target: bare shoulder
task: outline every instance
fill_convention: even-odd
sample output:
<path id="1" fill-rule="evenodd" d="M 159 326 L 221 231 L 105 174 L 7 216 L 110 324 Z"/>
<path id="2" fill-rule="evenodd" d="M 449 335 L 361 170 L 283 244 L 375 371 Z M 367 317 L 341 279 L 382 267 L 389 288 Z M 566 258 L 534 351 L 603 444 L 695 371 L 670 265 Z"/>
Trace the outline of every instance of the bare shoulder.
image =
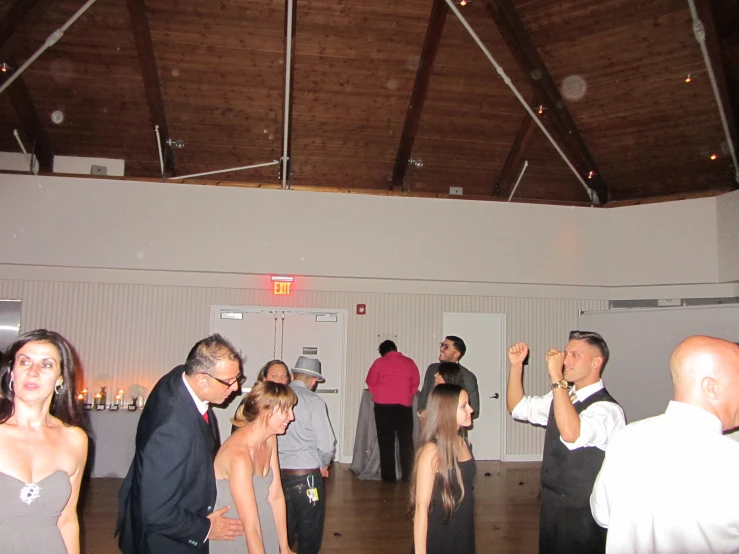
<path id="1" fill-rule="evenodd" d="M 419 457 L 419 463 L 431 463 L 437 457 L 438 453 L 438 446 L 434 443 L 430 442 L 422 447 L 421 453 Z"/>
<path id="2" fill-rule="evenodd" d="M 61 432 L 65 443 L 74 454 L 78 457 L 86 457 L 88 446 L 88 436 L 86 432 L 79 427 L 71 426 L 62 426 Z"/>

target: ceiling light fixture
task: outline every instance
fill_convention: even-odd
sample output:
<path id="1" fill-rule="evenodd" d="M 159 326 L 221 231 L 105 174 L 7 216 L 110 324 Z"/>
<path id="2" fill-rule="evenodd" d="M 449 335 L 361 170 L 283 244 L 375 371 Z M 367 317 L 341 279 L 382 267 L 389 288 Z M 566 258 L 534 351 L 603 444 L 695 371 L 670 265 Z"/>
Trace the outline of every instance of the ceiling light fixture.
<path id="1" fill-rule="evenodd" d="M 538 115 L 543 115 L 546 109 L 547 108 L 542 105 L 538 105 L 540 106 L 536 107 L 536 111 Z"/>
<path id="2" fill-rule="evenodd" d="M 595 176 L 595 172 L 591 170 L 592 171 L 589 171 L 588 175 L 588 179 L 591 179 Z"/>
<path id="3" fill-rule="evenodd" d="M 12 71 L 13 69 L 8 63 L 4 62 L 3 62 L 1 63 L 0 64 L 0 72 L 7 73 L 8 71 Z"/>
<path id="4" fill-rule="evenodd" d="M 711 154 L 710 156 L 710 160 L 713 161 L 714 161 L 718 158 L 717 154 Z"/>
<path id="5" fill-rule="evenodd" d="M 692 78 L 691 74 L 689 74 L 685 77 L 684 81 L 685 83 L 689 83 L 692 82 Z"/>
<path id="6" fill-rule="evenodd" d="M 173 146 L 180 149 L 184 147 L 185 145 L 184 141 L 180 140 L 172 140 L 171 138 L 166 141 L 169 146 Z"/>
<path id="7" fill-rule="evenodd" d="M 472 0 L 459 0 L 459 1 L 457 4 L 462 7 L 464 7 L 468 5 L 471 1 Z"/>

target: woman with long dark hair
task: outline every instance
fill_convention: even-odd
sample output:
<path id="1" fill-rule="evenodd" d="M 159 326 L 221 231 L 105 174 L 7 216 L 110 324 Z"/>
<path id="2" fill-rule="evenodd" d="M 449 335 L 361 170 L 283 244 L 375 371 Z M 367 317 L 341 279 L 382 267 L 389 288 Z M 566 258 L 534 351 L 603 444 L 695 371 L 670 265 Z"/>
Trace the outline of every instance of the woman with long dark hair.
<path id="1" fill-rule="evenodd" d="M 426 411 L 426 418 L 418 443 L 410 494 L 410 513 L 414 521 L 414 554 L 475 554 L 475 549 L 473 484 L 476 468 L 469 446 L 463 437 L 462 429 L 471 425 L 473 412 L 466 391 L 457 385 L 439 384 L 433 389 Z"/>
<path id="2" fill-rule="evenodd" d="M 0 365 L 0 551 L 4 553 L 78 554 L 80 550 L 77 504 L 82 476 L 86 462 L 88 441 L 86 433 L 79 427 L 81 416 L 75 393 L 76 368 L 71 346 L 60 334 L 42 329 L 21 335 L 9 348 Z"/>

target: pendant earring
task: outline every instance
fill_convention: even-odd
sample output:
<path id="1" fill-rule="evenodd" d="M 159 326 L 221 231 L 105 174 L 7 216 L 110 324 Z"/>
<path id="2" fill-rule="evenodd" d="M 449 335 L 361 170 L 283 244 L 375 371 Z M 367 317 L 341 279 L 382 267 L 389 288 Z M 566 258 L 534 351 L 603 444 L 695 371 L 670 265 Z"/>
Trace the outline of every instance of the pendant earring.
<path id="1" fill-rule="evenodd" d="M 55 385 L 55 392 L 58 396 L 61 392 L 63 387 L 63 380 L 62 383 L 57 383 L 59 384 Z"/>
<path id="2" fill-rule="evenodd" d="M 12 374 L 9 381 L 8 389 L 12 392 L 14 391 L 13 383 L 13 379 Z"/>

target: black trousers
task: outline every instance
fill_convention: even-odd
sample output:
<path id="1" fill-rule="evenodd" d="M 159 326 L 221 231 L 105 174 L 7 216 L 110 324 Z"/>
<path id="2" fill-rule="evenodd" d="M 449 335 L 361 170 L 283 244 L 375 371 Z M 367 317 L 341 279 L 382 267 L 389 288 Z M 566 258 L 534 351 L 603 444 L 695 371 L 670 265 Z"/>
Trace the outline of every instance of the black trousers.
<path id="1" fill-rule="evenodd" d="M 324 482 L 319 470 L 317 468 L 314 473 L 307 475 L 296 475 L 282 474 L 282 483 L 286 504 L 288 541 L 294 551 L 294 544 L 297 536 L 298 543 L 297 554 L 317 554 L 321 549 L 325 517 L 325 491 Z M 306 495 L 311 483 L 318 491 L 318 501 L 311 501 Z"/>
<path id="2" fill-rule="evenodd" d="M 593 518 L 589 505 L 585 507 L 579 507 L 563 506 L 558 503 L 550 502 L 542 501 L 540 517 L 539 548 L 539 554 L 601 554 L 605 553 L 606 537 L 606 529 L 600 527 Z"/>
<path id="3" fill-rule="evenodd" d="M 413 441 L 413 425 L 412 408 L 397 404 L 375 404 L 374 411 L 380 457 L 381 475 L 383 482 L 395 482 L 397 478 L 395 464 L 395 440 L 397 435 L 399 446 L 402 476 L 403 481 L 410 481 L 413 465 L 414 450 Z"/>

